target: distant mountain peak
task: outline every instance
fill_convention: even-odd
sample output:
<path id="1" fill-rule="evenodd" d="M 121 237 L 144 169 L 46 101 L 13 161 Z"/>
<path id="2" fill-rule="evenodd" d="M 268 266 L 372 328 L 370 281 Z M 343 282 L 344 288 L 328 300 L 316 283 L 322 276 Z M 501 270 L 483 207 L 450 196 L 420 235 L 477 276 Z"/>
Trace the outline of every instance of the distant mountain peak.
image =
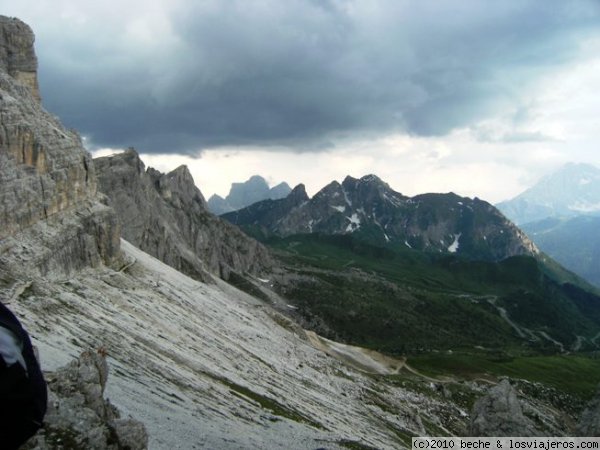
<path id="1" fill-rule="evenodd" d="M 556 171 L 544 177 L 537 183 L 509 201 L 502 202 L 497 205 L 500 210 L 517 224 L 521 224 L 541 220 L 548 217 L 570 217 L 581 214 L 600 214 L 600 169 L 587 163 L 567 163 Z"/>
<path id="2" fill-rule="evenodd" d="M 359 181 L 365 183 L 371 183 L 386 184 L 377 176 L 373 174 L 369 174 L 362 177 L 361 177 Z"/>
<path id="3" fill-rule="evenodd" d="M 209 210 L 215 214 L 220 215 L 229 212 L 239 210 L 254 203 L 267 199 L 279 199 L 285 197 L 292 191 L 288 184 L 284 182 L 280 183 L 272 188 L 270 188 L 265 178 L 259 175 L 254 175 L 244 182 L 236 182 L 232 183 L 229 193 L 225 199 L 215 194 L 209 198 L 208 205 Z"/>
<path id="4" fill-rule="evenodd" d="M 306 189 L 304 184 L 299 184 L 289 193 L 288 197 L 305 200 L 309 200 L 309 198 L 306 192 Z"/>

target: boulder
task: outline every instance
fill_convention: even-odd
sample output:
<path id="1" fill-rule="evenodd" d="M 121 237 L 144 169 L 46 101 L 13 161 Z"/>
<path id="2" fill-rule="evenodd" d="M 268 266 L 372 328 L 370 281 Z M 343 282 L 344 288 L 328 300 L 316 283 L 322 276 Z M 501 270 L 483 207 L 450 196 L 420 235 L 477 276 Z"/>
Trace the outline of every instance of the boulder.
<path id="1" fill-rule="evenodd" d="M 24 446 L 24 450 L 46 450 L 58 448 L 104 449 L 119 450 L 142 450 L 148 447 L 148 437 L 144 424 L 131 418 L 121 418 L 118 410 L 103 397 L 108 377 L 108 368 L 105 351 L 88 350 L 66 366 L 47 376 L 49 391 L 49 403 L 44 428 Z"/>
<path id="2" fill-rule="evenodd" d="M 469 435 L 474 436 L 540 436 L 541 434 L 535 427 L 531 420 L 524 415 L 515 390 L 510 384 L 507 378 L 499 383 L 488 391 L 488 393 L 478 400 L 473 407 L 469 429 Z"/>

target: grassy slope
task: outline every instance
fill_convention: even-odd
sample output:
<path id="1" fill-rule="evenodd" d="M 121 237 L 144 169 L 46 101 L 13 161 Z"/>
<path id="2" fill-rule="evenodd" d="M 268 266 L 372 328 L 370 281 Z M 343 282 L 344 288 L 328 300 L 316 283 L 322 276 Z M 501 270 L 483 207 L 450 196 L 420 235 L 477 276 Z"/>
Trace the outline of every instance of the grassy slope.
<path id="1" fill-rule="evenodd" d="M 490 299 L 506 309 L 513 320 L 531 329 L 544 332 L 568 346 L 575 344 L 576 334 L 590 338 L 600 331 L 600 299 L 571 284 L 566 288 L 548 276 L 549 271 L 533 258 L 517 256 L 498 263 L 469 262 L 450 255 L 427 254 L 409 250 L 395 251 L 366 244 L 347 236 L 300 235 L 282 239 L 272 239 L 267 243 L 280 251 L 280 258 L 290 267 L 306 276 L 303 280 L 286 287 L 286 293 L 308 318 L 319 317 L 343 340 L 390 353 L 414 353 L 431 349 L 456 349 L 483 346 L 495 352 L 499 349 L 517 354 L 538 353 L 551 353 L 557 350 L 555 345 L 543 339 L 532 342 L 519 338 L 509 324 L 500 317 L 495 307 L 490 304 Z"/>
<path id="2" fill-rule="evenodd" d="M 482 377 L 507 376 L 515 378 L 520 378 L 542 383 L 582 399 L 590 398 L 594 393 L 597 386 L 600 381 L 600 359 L 587 357 L 583 355 L 557 355 L 493 358 L 480 353 L 471 352 L 454 354 L 443 353 L 422 355 L 409 358 L 409 364 L 422 373 L 433 376 L 441 376 L 450 374 L 467 379 L 472 379 Z"/>
<path id="3" fill-rule="evenodd" d="M 547 397 L 563 411 L 578 411 L 592 395 L 600 380 L 600 360 L 597 349 L 589 345 L 589 339 L 600 332 L 600 300 L 595 289 L 548 258 L 514 257 L 498 263 L 486 263 L 467 261 L 451 255 L 429 254 L 408 249 L 391 249 L 367 244 L 350 236 L 299 235 L 283 239 L 277 238 L 264 239 L 291 271 L 301 275 L 300 280 L 280 286 L 310 324 L 327 324 L 320 332 L 331 337 L 391 354 L 408 355 L 408 364 L 424 375 L 456 380 L 484 378 L 493 380 L 503 376 L 540 383 L 550 390 L 529 385 L 534 396 Z M 500 315 L 490 300 L 505 308 L 512 319 L 533 330 L 542 331 L 563 342 L 567 350 L 575 341 L 575 334 L 588 337 L 588 343 L 577 354 L 559 354 L 556 346 L 543 339 L 532 341 L 520 338 Z M 412 375 L 404 373 L 394 377 L 403 384 Z M 477 396 L 469 392 L 467 409 Z M 463 384 L 451 383 L 447 389 L 459 389 Z"/>

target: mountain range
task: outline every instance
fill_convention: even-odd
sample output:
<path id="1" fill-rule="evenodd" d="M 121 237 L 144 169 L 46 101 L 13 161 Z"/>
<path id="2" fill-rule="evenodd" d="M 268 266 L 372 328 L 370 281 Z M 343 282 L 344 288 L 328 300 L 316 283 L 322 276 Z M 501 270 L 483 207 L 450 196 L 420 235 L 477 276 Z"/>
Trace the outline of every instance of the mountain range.
<path id="1" fill-rule="evenodd" d="M 474 259 L 489 260 L 499 260 L 516 255 L 535 255 L 537 251 L 535 245 L 494 207 L 485 201 L 461 197 L 455 194 L 426 194 L 408 197 L 396 192 L 375 175 L 368 175 L 358 179 L 348 176 L 340 183 L 333 181 L 309 199 L 302 185 L 297 186 L 287 198 L 278 200 L 265 200 L 238 211 L 225 214 L 221 216 L 232 223 L 243 227 L 258 236 L 272 234 L 283 237 L 303 233 L 348 234 L 364 239 L 373 244 L 396 248 L 401 247 L 430 252 L 457 254 Z"/>
<path id="2" fill-rule="evenodd" d="M 54 418 L 37 437 L 38 448 L 95 448 L 91 438 L 101 436 L 107 449 L 143 448 L 142 440 L 131 445 L 116 442 L 110 430 L 125 423 L 103 424 L 107 408 L 114 417 L 114 404 L 146 425 L 149 448 L 277 448 L 386 449 L 409 448 L 413 436 L 510 433 L 559 436 L 597 433 L 598 400 L 585 407 L 600 380 L 600 361 L 594 357 L 600 347 L 600 298 L 596 291 L 545 255 L 489 203 L 448 194 L 401 195 L 373 175 L 334 182 L 310 199 L 301 184 L 280 200 L 264 200 L 235 213 L 250 236 L 211 212 L 185 166 L 164 174 L 145 166 L 133 148 L 117 156 L 92 160 L 76 132 L 67 129 L 40 105 L 32 30 L 21 21 L 0 16 L 0 299 L 17 314 L 38 348 L 43 370 L 54 370 L 86 350 L 111 367 L 110 385 L 103 374 L 89 385 L 101 415 L 85 405 L 90 393 L 70 393 L 61 405 L 78 404 L 66 422 Z M 78 421 L 78 413 L 95 420 Z M 104 387 L 111 403 L 101 398 Z"/>
<path id="3" fill-rule="evenodd" d="M 213 213 L 218 215 L 237 210 L 266 199 L 279 199 L 287 196 L 292 191 L 287 183 L 283 182 L 271 188 L 270 189 L 265 179 L 258 175 L 254 175 L 244 183 L 232 183 L 229 193 L 224 199 L 216 194 L 212 195 L 208 201 L 208 209 Z"/>

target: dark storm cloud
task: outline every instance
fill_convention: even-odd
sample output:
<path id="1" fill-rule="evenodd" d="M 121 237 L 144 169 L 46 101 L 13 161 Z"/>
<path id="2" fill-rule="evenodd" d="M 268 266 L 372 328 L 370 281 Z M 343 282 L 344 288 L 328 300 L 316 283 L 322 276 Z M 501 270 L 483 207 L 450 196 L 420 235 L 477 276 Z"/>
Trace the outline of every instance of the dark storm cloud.
<path id="1" fill-rule="evenodd" d="M 581 40 L 598 34 L 600 7 L 596 1 L 508 1 L 292 0 L 182 2 L 167 13 L 172 32 L 167 36 L 144 43 L 126 43 L 124 31 L 117 28 L 97 29 L 83 37 L 63 31 L 58 48 L 40 55 L 42 91 L 46 107 L 100 146 L 135 146 L 145 152 L 192 152 L 206 147 L 224 145 L 288 145 L 298 149 L 317 149 L 334 134 L 402 131 L 417 135 L 442 135 L 457 127 L 466 126 L 504 106 L 518 103 L 521 95 L 533 86 L 538 77 L 579 57 Z M 43 49 L 52 48 L 51 34 L 47 34 Z"/>

